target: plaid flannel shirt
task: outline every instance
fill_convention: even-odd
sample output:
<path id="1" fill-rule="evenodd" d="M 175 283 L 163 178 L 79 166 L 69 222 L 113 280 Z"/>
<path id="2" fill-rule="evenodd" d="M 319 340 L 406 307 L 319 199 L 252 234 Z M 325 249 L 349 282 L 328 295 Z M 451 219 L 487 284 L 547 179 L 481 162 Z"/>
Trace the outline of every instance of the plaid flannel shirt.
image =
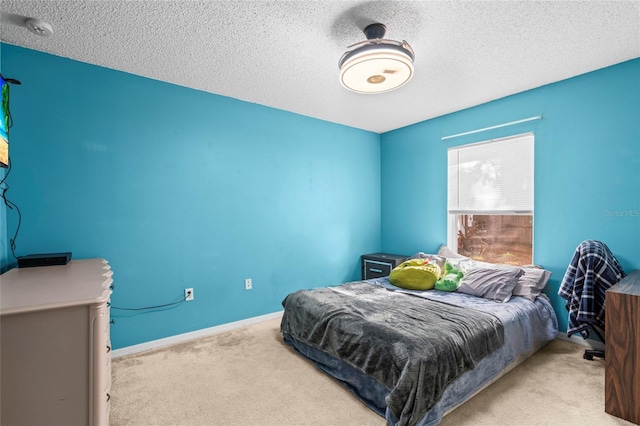
<path id="1" fill-rule="evenodd" d="M 593 324 L 604 331 L 605 327 L 605 291 L 622 279 L 625 275 L 617 260 L 607 246 L 603 242 L 592 240 L 585 240 L 577 248 L 562 281 L 558 294 L 567 301 L 565 306 L 569 312 L 569 317 L 567 335 L 580 333 L 585 339 L 589 337 L 589 330 Z"/>

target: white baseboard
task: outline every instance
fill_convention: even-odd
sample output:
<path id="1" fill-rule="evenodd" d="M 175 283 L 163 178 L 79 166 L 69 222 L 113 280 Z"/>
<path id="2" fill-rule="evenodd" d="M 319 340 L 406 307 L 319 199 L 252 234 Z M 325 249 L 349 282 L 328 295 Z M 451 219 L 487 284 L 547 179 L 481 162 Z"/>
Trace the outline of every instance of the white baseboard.
<path id="1" fill-rule="evenodd" d="M 191 340 L 197 339 L 240 328 L 253 324 L 279 318 L 284 314 L 280 311 L 229 323 L 172 336 L 122 348 L 111 351 L 112 359 L 125 356 L 160 348 Z"/>
<path id="2" fill-rule="evenodd" d="M 557 336 L 558 339 L 583 346 L 593 349 L 600 350 L 604 350 L 604 343 L 599 341 L 600 340 L 586 339 L 582 338 L 580 334 L 574 334 L 568 337 L 565 332 L 559 332 Z"/>

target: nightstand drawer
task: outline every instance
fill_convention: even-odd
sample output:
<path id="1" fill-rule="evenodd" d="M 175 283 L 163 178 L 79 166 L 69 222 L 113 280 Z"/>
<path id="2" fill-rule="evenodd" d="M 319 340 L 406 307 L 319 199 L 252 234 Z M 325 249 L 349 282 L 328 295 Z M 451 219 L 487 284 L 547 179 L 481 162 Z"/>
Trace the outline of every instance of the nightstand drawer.
<path id="1" fill-rule="evenodd" d="M 385 277 L 389 275 L 392 269 L 407 259 L 408 256 L 382 253 L 373 253 L 360 256 L 362 260 L 361 266 L 362 272 L 362 280 L 364 280 Z"/>
<path id="2" fill-rule="evenodd" d="M 386 263 L 373 260 L 364 259 L 363 275 L 363 279 L 368 279 L 384 277 L 389 275 L 394 266 L 386 261 Z"/>

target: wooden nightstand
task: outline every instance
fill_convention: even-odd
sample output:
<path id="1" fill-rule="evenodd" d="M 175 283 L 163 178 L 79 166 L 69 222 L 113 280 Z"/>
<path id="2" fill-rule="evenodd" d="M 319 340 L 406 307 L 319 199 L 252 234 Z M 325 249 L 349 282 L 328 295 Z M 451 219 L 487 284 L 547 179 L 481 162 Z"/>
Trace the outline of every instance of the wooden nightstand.
<path id="1" fill-rule="evenodd" d="M 408 256 L 383 253 L 374 253 L 370 254 L 361 255 L 361 260 L 362 280 L 384 277 L 388 276 L 393 268 L 394 268 L 408 258 Z"/>

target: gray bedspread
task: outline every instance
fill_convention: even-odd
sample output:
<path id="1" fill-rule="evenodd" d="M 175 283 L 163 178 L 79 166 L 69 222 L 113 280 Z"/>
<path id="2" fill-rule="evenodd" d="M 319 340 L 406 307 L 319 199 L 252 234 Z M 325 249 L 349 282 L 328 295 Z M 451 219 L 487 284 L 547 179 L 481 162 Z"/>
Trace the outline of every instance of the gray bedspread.
<path id="1" fill-rule="evenodd" d="M 282 333 L 342 360 L 373 378 L 389 392 L 385 400 L 397 425 L 411 425 L 420 419 L 441 397 L 447 385 L 465 372 L 473 369 L 477 362 L 503 344 L 503 326 L 498 318 L 489 313 L 463 308 L 394 291 L 364 282 L 356 282 L 334 287 L 297 291 L 287 296 L 283 302 L 285 308 L 281 326 Z"/>

